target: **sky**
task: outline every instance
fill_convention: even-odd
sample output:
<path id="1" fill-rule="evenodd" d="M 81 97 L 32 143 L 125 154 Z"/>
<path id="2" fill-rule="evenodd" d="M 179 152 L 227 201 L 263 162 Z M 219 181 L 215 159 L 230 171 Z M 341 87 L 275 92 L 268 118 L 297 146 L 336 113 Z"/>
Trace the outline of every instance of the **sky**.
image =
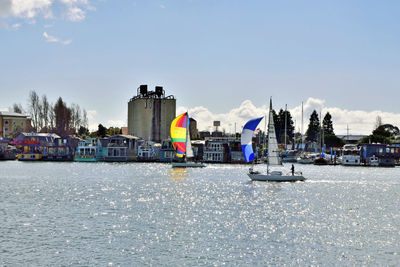
<path id="1" fill-rule="evenodd" d="M 271 96 L 275 110 L 288 107 L 296 122 L 296 130 L 301 130 L 301 103 L 304 103 L 303 130 L 307 127 L 310 114 L 314 109 L 323 116 L 328 110 L 332 116 L 335 133 L 370 134 L 379 115 L 383 121 L 400 127 L 400 107 L 398 103 L 400 76 L 400 1 L 339 0 L 335 1 L 195 0 L 0 0 L 0 110 L 5 110 L 17 102 L 26 108 L 29 91 L 34 90 L 54 103 L 60 95 L 67 104 L 75 103 L 88 111 L 90 129 L 96 129 L 99 122 L 106 126 L 124 126 L 127 122 L 127 103 L 136 93 L 140 84 L 147 84 L 152 88 L 163 85 L 167 95 L 174 95 L 177 100 L 177 114 L 189 109 L 189 115 L 197 120 L 199 130 L 212 130 L 212 120 L 220 120 L 224 130 L 228 132 L 238 131 L 248 119 L 265 114 Z"/>

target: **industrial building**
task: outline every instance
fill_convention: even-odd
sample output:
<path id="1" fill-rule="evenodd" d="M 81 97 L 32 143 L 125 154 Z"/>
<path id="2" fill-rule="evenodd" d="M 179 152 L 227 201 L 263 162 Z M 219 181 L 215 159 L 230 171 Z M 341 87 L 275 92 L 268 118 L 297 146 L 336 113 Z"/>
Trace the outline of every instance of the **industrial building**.
<path id="1" fill-rule="evenodd" d="M 149 91 L 147 85 L 141 85 L 137 90 L 137 95 L 130 99 L 128 103 L 128 134 L 134 136 L 155 142 L 161 142 L 161 140 L 166 139 L 170 137 L 170 126 L 172 121 L 176 116 L 176 99 L 171 95 L 166 97 L 163 87 L 159 86 L 155 86 L 155 91 Z"/>

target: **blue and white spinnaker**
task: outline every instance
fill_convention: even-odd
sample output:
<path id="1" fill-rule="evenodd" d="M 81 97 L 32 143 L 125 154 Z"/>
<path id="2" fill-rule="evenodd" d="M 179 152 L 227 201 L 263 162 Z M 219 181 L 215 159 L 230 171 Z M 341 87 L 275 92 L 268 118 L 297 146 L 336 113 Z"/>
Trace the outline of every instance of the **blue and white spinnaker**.
<path id="1" fill-rule="evenodd" d="M 253 134 L 261 120 L 264 118 L 262 117 L 258 118 L 256 118 L 251 120 L 247 122 L 243 128 L 241 136 L 241 146 L 244 157 L 246 162 L 250 162 L 254 159 L 254 155 L 252 145 L 252 140 Z"/>

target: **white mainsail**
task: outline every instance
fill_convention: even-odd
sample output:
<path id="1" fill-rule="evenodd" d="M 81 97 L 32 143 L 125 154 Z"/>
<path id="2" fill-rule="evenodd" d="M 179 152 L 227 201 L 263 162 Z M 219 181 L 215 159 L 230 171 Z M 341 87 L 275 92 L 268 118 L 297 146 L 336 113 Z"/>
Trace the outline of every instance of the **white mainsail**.
<path id="1" fill-rule="evenodd" d="M 186 156 L 187 158 L 191 158 L 194 157 L 193 150 L 191 145 L 190 134 L 189 115 L 188 117 L 188 121 L 187 125 L 188 125 L 187 129 L 186 138 Z"/>
<path id="2" fill-rule="evenodd" d="M 279 151 L 278 144 L 275 131 L 273 116 L 272 109 L 272 99 L 270 99 L 269 121 L 268 124 L 268 165 L 282 165 L 281 159 Z"/>

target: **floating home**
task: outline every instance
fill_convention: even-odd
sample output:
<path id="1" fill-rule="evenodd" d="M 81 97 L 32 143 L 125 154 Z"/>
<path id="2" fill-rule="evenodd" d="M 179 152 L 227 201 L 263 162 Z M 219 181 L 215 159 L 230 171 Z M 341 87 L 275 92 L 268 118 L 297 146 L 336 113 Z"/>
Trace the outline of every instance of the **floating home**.
<path id="1" fill-rule="evenodd" d="M 44 150 L 42 154 L 42 159 L 46 161 L 72 161 L 74 157 L 74 152 L 78 144 L 79 140 L 79 138 L 69 136 L 66 138 L 54 138 L 54 140 L 49 143 L 45 148 L 44 146 Z"/>
<path id="2" fill-rule="evenodd" d="M 206 138 L 204 150 L 204 156 L 203 158 L 204 162 L 213 163 L 226 163 L 230 162 L 229 155 L 229 140 L 226 138 L 220 137 L 222 138 L 211 137 L 210 139 Z"/>
<path id="3" fill-rule="evenodd" d="M 9 139 L 4 139 L 0 137 L 0 160 L 15 160 L 16 158 L 17 152 L 15 147 L 9 145 L 10 141 Z"/>
<path id="4" fill-rule="evenodd" d="M 56 138 L 61 138 L 57 134 L 43 133 L 19 133 L 14 139 L 12 143 L 18 148 L 21 152 L 17 154 L 18 160 L 27 161 L 33 161 L 42 160 L 43 156 L 43 151 L 44 153 L 46 147 L 51 146 Z"/>
<path id="5" fill-rule="evenodd" d="M 80 140 L 76 149 L 75 154 L 74 161 L 81 162 L 93 162 L 104 161 L 106 156 L 108 155 L 107 144 L 108 146 L 108 138 L 88 138 L 84 140 Z"/>
<path id="6" fill-rule="evenodd" d="M 175 156 L 175 151 L 173 147 L 171 139 L 163 139 L 161 143 L 161 147 L 159 153 L 159 161 L 162 162 L 171 162 L 172 160 Z"/>
<path id="7" fill-rule="evenodd" d="M 398 162 L 400 158 L 400 147 L 395 146 L 391 146 L 384 144 L 362 144 L 360 152 L 361 157 L 361 161 L 364 165 L 369 166 L 391 167 L 395 167 L 396 162 Z"/>
<path id="8" fill-rule="evenodd" d="M 159 161 L 159 154 L 161 146 L 159 143 L 157 143 L 150 141 L 144 140 L 140 139 L 142 140 L 138 140 L 137 161 L 144 162 L 152 162 Z"/>
<path id="9" fill-rule="evenodd" d="M 107 146 L 107 156 L 105 157 L 105 161 L 110 162 L 120 162 L 137 161 L 137 149 L 138 137 L 129 135 L 115 135 L 110 137 L 109 138 L 109 142 Z"/>

